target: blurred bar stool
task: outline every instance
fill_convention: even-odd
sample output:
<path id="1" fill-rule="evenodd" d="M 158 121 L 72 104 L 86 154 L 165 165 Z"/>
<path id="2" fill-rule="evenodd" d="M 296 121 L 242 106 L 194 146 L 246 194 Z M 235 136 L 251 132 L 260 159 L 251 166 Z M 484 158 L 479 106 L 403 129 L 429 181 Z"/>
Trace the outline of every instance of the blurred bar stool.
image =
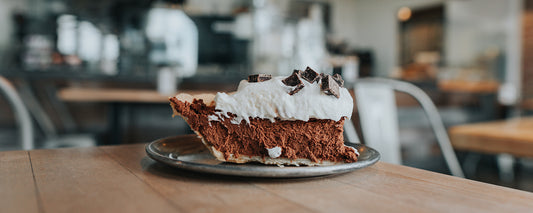
<path id="1" fill-rule="evenodd" d="M 21 148 L 25 150 L 30 150 L 34 148 L 34 132 L 31 118 L 29 113 L 26 107 L 13 85 L 6 79 L 2 76 L 0 76 L 0 90 L 5 96 L 11 106 L 12 110 L 13 110 L 19 131 L 19 137 Z"/>
<path id="2" fill-rule="evenodd" d="M 0 77 L 0 85 L 7 95 L 11 102 L 18 122 L 21 130 L 21 140 L 22 148 L 26 150 L 37 148 L 50 148 L 73 147 L 88 147 L 96 145 L 96 141 L 93 135 L 89 134 L 81 134 L 77 133 L 67 134 L 59 134 L 51 119 L 43 109 L 27 83 L 23 81 L 20 91 L 20 95 L 12 84 L 8 80 L 1 76 Z M 32 118 L 35 119 L 35 122 L 44 135 L 44 139 L 41 147 L 36 147 L 35 138 L 36 136 L 33 130 L 33 125 Z"/>
<path id="3" fill-rule="evenodd" d="M 401 164 L 398 121 L 394 91 L 397 91 L 408 94 L 418 101 L 428 118 L 444 157 L 452 175 L 459 177 L 465 177 L 452 147 L 447 133 L 440 116 L 436 107 L 426 93 L 419 88 L 409 83 L 390 79 L 376 78 L 363 78 L 357 80 L 354 86 L 356 101 L 359 113 L 362 132 L 365 143 L 381 152 L 383 161 L 397 164 Z M 353 135 L 357 133 L 347 133 L 347 135 Z M 347 131 L 352 128 L 345 128 Z"/>

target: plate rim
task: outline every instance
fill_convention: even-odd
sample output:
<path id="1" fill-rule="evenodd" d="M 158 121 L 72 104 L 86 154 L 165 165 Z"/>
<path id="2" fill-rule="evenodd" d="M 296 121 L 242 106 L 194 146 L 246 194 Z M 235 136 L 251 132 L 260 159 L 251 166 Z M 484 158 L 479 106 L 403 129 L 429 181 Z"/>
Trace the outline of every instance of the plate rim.
<path id="1" fill-rule="evenodd" d="M 171 136 L 154 140 L 145 146 L 145 150 L 148 156 L 154 160 L 172 167 L 197 172 L 223 175 L 247 177 L 274 178 L 290 178 L 313 177 L 345 173 L 349 172 L 370 166 L 378 162 L 381 156 L 377 150 L 360 143 L 347 143 L 346 145 L 357 149 L 361 147 L 365 147 L 367 151 L 373 153 L 370 159 L 363 161 L 359 161 L 351 163 L 344 163 L 325 166 L 287 166 L 281 167 L 273 165 L 262 165 L 252 166 L 248 164 L 245 166 L 238 164 L 219 164 L 215 165 L 175 159 L 170 158 L 156 151 L 155 145 L 164 141 L 176 138 Z"/>

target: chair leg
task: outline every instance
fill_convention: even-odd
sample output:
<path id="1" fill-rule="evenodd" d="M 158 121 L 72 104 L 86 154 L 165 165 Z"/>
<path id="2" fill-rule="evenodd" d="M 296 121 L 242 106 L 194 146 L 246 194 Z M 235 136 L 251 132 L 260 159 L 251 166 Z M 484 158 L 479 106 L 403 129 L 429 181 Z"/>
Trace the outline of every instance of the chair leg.
<path id="1" fill-rule="evenodd" d="M 514 164 L 515 160 L 513 156 L 509 154 L 498 154 L 497 157 L 497 161 L 499 172 L 499 176 L 502 181 L 508 183 L 512 182 L 514 179 Z"/>
<path id="2" fill-rule="evenodd" d="M 477 167 L 481 158 L 481 155 L 477 153 L 468 153 L 465 158 L 463 163 L 463 167 L 465 172 L 466 177 L 475 177 L 475 172 L 476 174 Z"/>
<path id="3" fill-rule="evenodd" d="M 18 126 L 19 126 L 19 130 L 21 145 L 24 150 L 30 150 L 35 148 L 34 139 L 34 132 L 32 120 L 31 116 L 22 99 L 13 85 L 6 79 L 0 75 L 0 95 L 4 94 L 7 99 L 13 110 L 14 115 Z"/>
<path id="4" fill-rule="evenodd" d="M 358 136 L 354 125 L 351 120 L 346 120 L 344 126 L 344 130 L 346 137 L 347 141 L 353 143 L 361 143 L 361 142 Z"/>

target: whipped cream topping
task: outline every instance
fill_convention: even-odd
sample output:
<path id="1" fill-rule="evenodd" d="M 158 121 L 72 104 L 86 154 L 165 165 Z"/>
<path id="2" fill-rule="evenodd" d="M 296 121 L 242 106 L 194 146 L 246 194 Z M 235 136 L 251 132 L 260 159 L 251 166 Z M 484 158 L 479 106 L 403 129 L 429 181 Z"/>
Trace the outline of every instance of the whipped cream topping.
<path id="1" fill-rule="evenodd" d="M 290 95 L 288 93 L 295 88 L 281 83 L 285 76 L 279 76 L 263 82 L 249 82 L 246 80 L 242 80 L 239 85 L 238 89 L 234 94 L 218 93 L 215 97 L 216 109 L 221 111 L 217 116 L 224 116 L 229 119 L 228 112 L 237 116 L 230 122 L 238 125 L 243 119 L 249 123 L 249 118 L 253 118 L 270 119 L 273 123 L 276 118 L 283 120 L 298 120 L 307 121 L 311 118 L 322 119 L 328 119 L 338 121 L 344 117 L 351 118 L 353 107 L 353 100 L 349 92 L 346 88 L 340 88 L 340 97 L 338 98 L 330 95 L 326 95 L 320 88 L 321 82 L 310 83 L 302 79 L 305 87 L 296 94 Z M 211 118 L 210 120 L 216 120 Z"/>

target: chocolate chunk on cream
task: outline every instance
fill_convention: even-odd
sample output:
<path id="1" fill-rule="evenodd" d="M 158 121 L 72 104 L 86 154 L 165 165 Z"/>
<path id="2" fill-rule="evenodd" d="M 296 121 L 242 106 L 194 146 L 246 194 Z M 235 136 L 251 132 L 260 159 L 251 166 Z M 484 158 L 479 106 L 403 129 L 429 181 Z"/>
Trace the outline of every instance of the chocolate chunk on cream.
<path id="1" fill-rule="evenodd" d="M 328 95 L 332 95 L 338 98 L 340 97 L 339 88 L 339 86 L 332 76 L 328 75 L 324 75 L 321 80 L 322 82 L 321 88 L 324 93 Z"/>
<path id="2" fill-rule="evenodd" d="M 311 83 L 312 83 L 319 80 L 319 74 L 315 71 L 309 67 L 306 68 L 306 69 L 300 76 L 307 81 Z"/>
<path id="3" fill-rule="evenodd" d="M 297 93 L 304 88 L 304 85 L 302 84 L 298 84 L 300 85 L 297 85 L 294 89 L 289 92 L 289 95 L 293 95 Z"/>
<path id="4" fill-rule="evenodd" d="M 248 78 L 248 82 L 261 82 L 269 80 L 273 77 L 272 76 L 268 74 L 255 74 L 253 75 L 249 75 Z"/>
<path id="5" fill-rule="evenodd" d="M 324 73 L 320 73 L 319 76 L 319 80 L 323 79 L 328 75 Z"/>
<path id="6" fill-rule="evenodd" d="M 332 76 L 335 81 L 337 82 L 340 87 L 344 87 L 344 81 L 341 76 L 342 75 L 336 74 L 335 74 Z"/>
<path id="7" fill-rule="evenodd" d="M 292 75 L 288 77 L 281 81 L 285 84 L 285 85 L 290 86 L 295 88 L 289 92 L 290 95 L 294 95 L 295 94 L 304 88 L 304 84 L 303 83 L 300 79 L 298 74 L 302 72 L 298 70 L 295 70 Z"/>
<path id="8" fill-rule="evenodd" d="M 302 83 L 297 73 L 298 73 L 297 70 L 295 70 L 292 75 L 282 80 L 283 83 L 288 86 L 296 86 Z"/>

